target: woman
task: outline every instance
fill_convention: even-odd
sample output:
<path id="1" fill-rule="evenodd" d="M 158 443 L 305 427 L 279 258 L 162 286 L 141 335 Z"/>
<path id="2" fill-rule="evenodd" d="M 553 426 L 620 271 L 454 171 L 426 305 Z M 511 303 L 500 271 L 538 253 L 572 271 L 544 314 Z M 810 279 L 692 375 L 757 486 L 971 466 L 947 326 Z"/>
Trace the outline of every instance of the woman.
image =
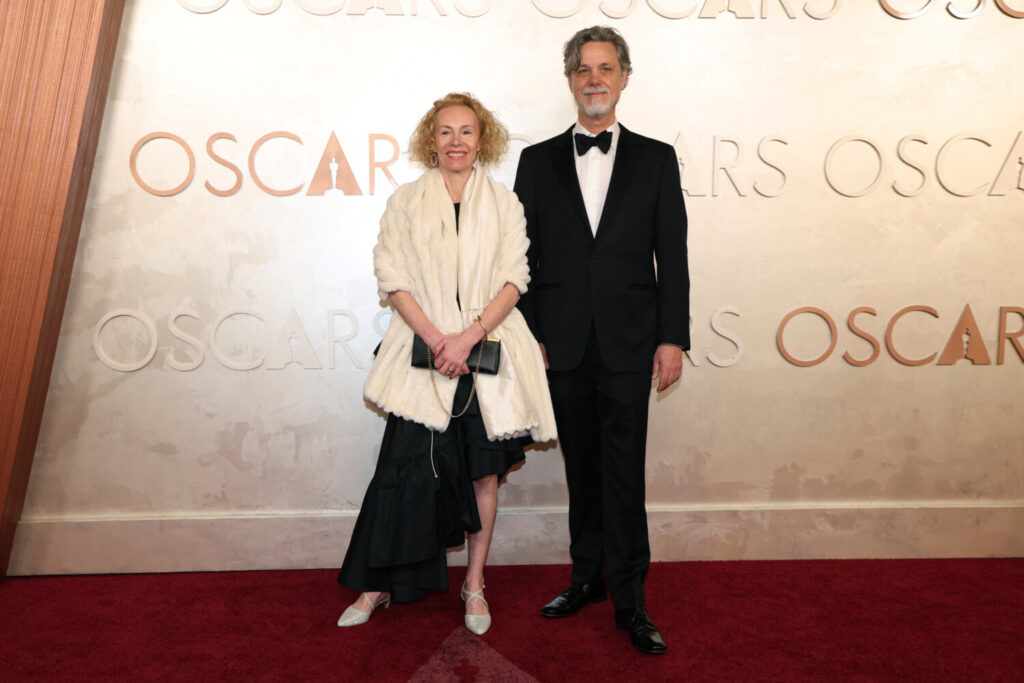
<path id="1" fill-rule="evenodd" d="M 431 590 L 447 590 L 446 548 L 462 545 L 468 532 L 468 567 L 461 595 L 466 604 L 465 627 L 480 636 L 492 623 L 484 595 L 484 569 L 496 515 L 498 483 L 511 466 L 524 459 L 523 444 L 554 439 L 556 432 L 541 352 L 515 305 L 529 280 L 524 212 L 515 195 L 476 167 L 497 162 L 508 147 L 508 133 L 494 115 L 468 94 L 452 93 L 435 102 L 412 135 L 410 155 L 428 170 L 416 181 L 399 187 L 388 201 L 373 259 L 380 293 L 395 310 L 363 389 L 367 398 L 389 413 L 376 471 L 366 493 L 338 582 L 363 594 L 340 616 L 339 627 L 365 623 L 378 605 L 417 599 Z M 466 359 L 476 356 L 482 339 L 499 338 L 502 352 L 496 375 L 472 373 Z M 433 370 L 410 367 L 414 333 L 430 347 Z"/>

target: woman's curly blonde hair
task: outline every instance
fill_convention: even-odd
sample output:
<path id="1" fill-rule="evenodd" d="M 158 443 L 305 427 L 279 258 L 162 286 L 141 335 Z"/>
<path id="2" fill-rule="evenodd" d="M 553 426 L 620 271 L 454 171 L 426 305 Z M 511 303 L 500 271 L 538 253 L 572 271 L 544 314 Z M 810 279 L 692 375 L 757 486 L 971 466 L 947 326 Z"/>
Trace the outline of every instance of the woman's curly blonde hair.
<path id="1" fill-rule="evenodd" d="M 481 165 L 487 166 L 498 162 L 507 150 L 509 143 L 509 132 L 498 118 L 469 93 L 450 93 L 436 101 L 419 122 L 410 140 L 410 156 L 413 161 L 427 168 L 433 168 L 438 166 L 433 139 L 437 116 L 442 109 L 452 106 L 466 106 L 474 112 L 480 124 L 480 148 L 477 155 L 477 159 Z"/>

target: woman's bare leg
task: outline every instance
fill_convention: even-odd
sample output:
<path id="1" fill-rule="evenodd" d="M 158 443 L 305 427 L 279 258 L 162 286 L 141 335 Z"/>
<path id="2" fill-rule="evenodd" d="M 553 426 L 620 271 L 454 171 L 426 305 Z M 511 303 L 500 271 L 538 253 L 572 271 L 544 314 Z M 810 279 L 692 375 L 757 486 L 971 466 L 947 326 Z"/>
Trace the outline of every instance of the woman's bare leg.
<path id="1" fill-rule="evenodd" d="M 481 531 L 468 534 L 468 563 L 466 579 L 466 589 L 470 592 L 479 591 L 484 585 L 484 578 L 483 574 L 493 533 L 496 515 L 498 482 L 496 475 L 491 475 L 473 481 L 478 511 L 481 523 Z M 470 600 L 466 607 L 466 613 L 473 615 L 484 615 L 489 613 L 487 605 L 479 600 Z"/>

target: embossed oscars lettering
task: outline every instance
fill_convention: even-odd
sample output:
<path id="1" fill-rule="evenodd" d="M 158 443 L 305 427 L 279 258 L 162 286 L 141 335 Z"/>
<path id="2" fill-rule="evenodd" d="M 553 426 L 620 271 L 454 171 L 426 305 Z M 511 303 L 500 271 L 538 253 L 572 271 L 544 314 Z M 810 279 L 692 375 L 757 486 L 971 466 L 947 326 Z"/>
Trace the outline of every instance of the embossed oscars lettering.
<path id="1" fill-rule="evenodd" d="M 210 351 L 219 362 L 226 368 L 239 371 L 253 370 L 263 364 L 264 358 L 256 356 L 256 350 L 244 336 L 242 341 L 235 341 L 229 352 L 225 350 L 218 338 L 222 325 L 230 319 L 248 316 L 260 322 L 264 320 L 259 312 L 245 309 L 225 313 L 211 326 L 209 336 Z"/>
<path id="2" fill-rule="evenodd" d="M 713 365 L 720 367 L 731 367 L 737 364 L 744 354 L 744 345 L 735 333 L 723 328 L 721 317 L 725 315 L 740 317 L 740 313 L 738 309 L 732 306 L 719 306 L 712 314 L 710 321 L 711 328 L 714 333 L 734 345 L 734 351 L 729 357 L 721 358 L 712 351 L 707 352 L 706 357 Z"/>
<path id="3" fill-rule="evenodd" d="M 168 132 L 159 131 L 145 135 L 134 145 L 129 158 L 129 166 L 132 177 L 141 188 L 154 195 L 164 197 L 176 195 L 188 187 L 194 177 L 196 164 L 194 153 L 186 142 L 180 137 Z M 179 185 L 166 189 L 154 188 L 143 180 L 138 171 L 136 161 L 139 153 L 146 144 L 156 139 L 168 139 L 178 144 L 186 153 L 188 161 L 188 171 L 185 178 Z M 217 136 L 227 136 L 227 134 L 215 134 L 208 142 L 208 149 L 212 149 L 212 143 Z"/>
<path id="4" fill-rule="evenodd" d="M 746 197 L 751 190 L 762 197 L 771 198 L 781 195 L 786 188 L 787 176 L 777 155 L 789 144 L 785 139 L 776 136 L 762 137 L 756 146 L 756 161 L 763 167 L 752 182 L 740 174 L 745 156 L 745 148 L 742 142 L 732 137 L 713 136 L 709 153 L 700 164 L 680 132 L 673 143 L 680 169 L 681 185 L 688 197 L 719 197 L 727 183 L 737 197 Z"/>
<path id="5" fill-rule="evenodd" d="M 862 313 L 866 313 L 873 316 L 877 316 L 877 311 L 870 307 L 863 306 L 855 308 L 851 311 L 847 319 L 847 324 L 849 328 L 855 335 L 868 342 L 872 348 L 872 352 L 867 358 L 861 359 L 854 358 L 848 351 L 844 351 L 843 358 L 847 363 L 856 367 L 863 367 L 869 365 L 875 361 L 880 354 L 880 344 L 877 339 L 861 328 L 855 323 L 855 318 Z"/>
<path id="6" fill-rule="evenodd" d="M 276 189 L 263 182 L 256 170 L 256 156 L 261 147 L 267 142 L 274 139 L 288 139 L 302 145 L 302 140 L 298 135 L 285 131 L 275 131 L 266 134 L 257 140 L 251 148 L 248 158 L 248 165 L 250 176 L 255 184 L 263 191 L 268 194 L 281 197 L 293 195 L 301 191 L 303 184 L 301 183 L 289 189 Z"/>
<path id="7" fill-rule="evenodd" d="M 260 348 L 268 332 L 263 314 L 256 310 L 245 308 L 226 311 L 218 316 L 208 328 L 206 345 L 196 336 L 183 329 L 180 319 L 188 317 L 201 324 L 202 320 L 191 304 L 182 304 L 166 318 L 166 329 L 174 341 L 183 343 L 184 349 L 173 343 L 166 346 L 165 367 L 180 372 L 191 372 L 203 364 L 207 351 L 225 368 L 237 371 L 250 371 L 262 367 L 267 370 L 281 370 L 293 366 L 309 370 L 323 369 L 319 354 L 296 311 L 292 308 L 266 351 L 262 352 Z M 133 372 L 143 369 L 153 361 L 160 347 L 157 326 L 147 314 L 139 310 L 123 308 L 110 311 L 99 320 L 93 331 L 92 344 L 97 357 L 107 367 L 120 372 Z M 363 364 L 349 343 L 357 336 L 359 329 L 358 319 L 352 311 L 340 309 L 328 309 L 326 319 L 326 353 L 328 369 L 336 368 L 336 350 L 339 345 L 355 369 L 363 369 Z M 348 321 L 347 331 L 340 331 L 337 321 L 340 317 Z M 379 312 L 374 319 L 374 327 L 382 337 L 384 330 L 379 324 Z"/>
<path id="8" fill-rule="evenodd" d="M 235 165 L 215 152 L 213 148 L 213 142 L 223 139 L 237 142 L 235 136 L 229 133 L 223 132 L 211 135 L 208 139 L 206 145 L 207 154 L 216 163 L 223 166 L 232 172 L 235 177 L 235 183 L 227 189 L 221 189 L 215 188 L 208 179 L 204 182 L 204 186 L 208 191 L 217 196 L 224 197 L 233 195 L 241 189 L 243 176 L 241 170 Z M 133 161 L 132 166 L 132 172 L 138 184 L 139 180 Z"/>
<path id="9" fill-rule="evenodd" d="M 912 20 L 924 15 L 936 5 L 942 5 L 942 1 L 928 0 L 879 0 L 880 7 L 890 16 L 903 20 Z M 948 0 L 945 4 L 946 11 L 953 17 L 963 20 L 970 19 L 980 14 L 985 8 L 988 0 L 973 0 L 974 6 L 970 5 L 971 0 L 961 3 Z M 1008 0 L 994 0 L 994 3 L 1004 15 L 1017 19 L 1024 18 L 1024 9 L 1018 9 L 1012 6 Z"/>
<path id="10" fill-rule="evenodd" d="M 419 0 L 407 0 L 408 12 L 401 0 L 292 0 L 295 4 L 307 13 L 319 16 L 329 16 L 343 12 L 350 16 L 363 16 L 375 9 L 386 16 L 418 16 Z M 463 16 L 474 18 L 482 16 L 490 11 L 494 0 L 457 0 L 447 5 Z M 178 0 L 178 4 L 188 11 L 199 14 L 208 14 L 218 11 L 228 4 L 228 0 Z M 263 15 L 274 14 L 282 5 L 284 0 L 244 0 L 245 7 L 252 13 Z M 448 16 L 445 3 L 438 0 L 425 0 L 439 16 Z"/>
<path id="11" fill-rule="evenodd" d="M 645 5 L 654 15 L 667 20 L 679 20 L 695 16 L 700 19 L 715 19 L 724 14 L 740 19 L 784 17 L 792 21 L 802 15 L 820 21 L 835 17 L 842 8 L 842 0 L 808 0 L 802 2 L 791 0 L 646 0 Z M 389 17 L 450 16 L 452 10 L 463 17 L 477 18 L 485 15 L 493 8 L 494 0 L 456 0 L 450 3 L 439 0 L 423 0 L 432 8 L 421 15 L 419 0 L 291 0 L 300 9 L 312 15 L 325 17 L 334 15 L 359 16 L 378 14 Z M 604 16 L 614 19 L 622 19 L 637 13 L 641 0 L 531 0 L 532 6 L 543 15 L 555 19 L 570 18 L 595 5 Z M 901 20 L 911 20 L 923 16 L 935 6 L 943 6 L 943 0 L 877 0 L 887 16 Z M 961 21 L 981 15 L 989 0 L 946 0 L 944 7 L 949 15 Z M 230 0 L 177 0 L 179 6 L 195 14 L 211 14 L 225 7 Z M 247 10 L 258 15 L 273 15 L 283 6 L 283 0 L 242 0 Z M 1015 19 L 1024 18 L 1024 8 L 1015 7 L 1010 0 L 992 0 L 1002 15 Z"/>
<path id="12" fill-rule="evenodd" d="M 170 197 L 181 193 L 190 186 L 196 174 L 196 157 L 190 145 L 182 137 L 166 131 L 157 131 L 144 136 L 137 141 L 129 154 L 129 169 L 136 184 L 148 193 L 161 197 Z M 364 194 L 336 134 L 332 130 L 308 185 L 306 196 L 322 196 L 329 190 L 336 189 L 345 195 L 356 196 Z M 144 178 L 139 168 L 139 158 L 147 144 L 155 140 L 168 140 L 182 151 L 187 161 L 187 170 L 181 182 L 169 187 L 156 187 L 154 183 Z M 258 138 L 250 148 L 247 159 L 247 168 L 250 179 L 259 190 L 272 196 L 287 197 L 299 193 L 307 185 L 301 181 L 301 171 L 296 172 L 298 183 L 289 187 L 277 187 L 268 182 L 260 170 L 260 150 L 277 139 L 303 148 L 304 143 L 301 137 L 289 131 L 272 131 Z M 399 183 L 389 168 L 400 158 L 399 142 L 390 134 L 372 133 L 367 136 L 368 146 L 367 178 L 370 196 L 376 193 L 378 176 L 382 175 L 394 189 Z M 209 136 L 205 145 L 207 155 L 218 167 L 222 167 L 232 174 L 234 181 L 230 186 L 217 186 L 207 178 L 203 184 L 207 191 L 218 197 L 229 197 L 239 192 L 243 186 L 243 173 L 239 166 L 227 157 L 226 143 L 237 143 L 237 138 L 229 132 L 216 132 Z"/>
<path id="13" fill-rule="evenodd" d="M 215 318 L 206 331 L 206 345 L 202 340 L 202 334 L 197 335 L 185 330 L 181 319 L 190 318 L 190 328 L 202 327 L 202 318 L 191 302 L 185 302 L 167 316 L 165 326 L 173 342 L 160 346 L 158 325 L 143 311 L 125 308 L 112 310 L 102 317 L 93 330 L 92 343 L 97 358 L 107 367 L 120 372 L 135 372 L 148 366 L 163 348 L 163 367 L 180 372 L 194 371 L 202 365 L 208 351 L 223 368 L 241 372 L 259 369 L 277 371 L 293 367 L 308 370 L 323 370 L 321 358 L 326 357 L 326 369 L 336 369 L 339 346 L 354 369 L 363 369 L 365 365 L 350 343 L 359 337 L 361 327 L 357 315 L 349 309 L 333 308 L 326 311 L 326 329 L 318 337 L 326 340 L 325 356 L 320 353 L 295 309 L 290 308 L 283 324 L 268 324 L 260 310 L 244 308 L 225 311 Z M 723 368 L 735 366 L 743 357 L 745 347 L 738 333 L 725 322 L 726 318 L 740 319 L 740 312 L 735 306 L 717 306 L 710 315 L 709 326 L 716 339 L 726 341 L 730 347 L 708 350 L 703 356 L 714 366 Z M 371 327 L 376 336 L 364 342 L 364 346 L 372 347 L 386 332 L 393 311 L 387 306 L 374 314 Z M 695 352 L 687 357 L 693 366 L 701 367 Z M 1012 342 L 1019 347 L 1015 336 Z"/>
<path id="14" fill-rule="evenodd" d="M 146 366 L 155 356 L 157 348 L 157 332 L 155 326 L 143 313 L 129 309 L 117 309 L 108 313 L 99 321 L 94 329 L 92 340 L 94 350 L 101 361 L 109 367 L 120 372 L 133 372 Z M 110 355 L 101 343 L 101 335 L 107 324 L 119 319 L 126 319 L 117 322 L 133 321 L 139 324 L 122 330 L 116 336 L 119 353 L 130 357 L 120 361 Z M 138 326 L 142 327 L 146 334 L 145 338 L 139 333 Z M 140 354 L 138 350 L 144 347 L 145 351 Z"/>
<path id="15" fill-rule="evenodd" d="M 819 364 L 829 357 L 837 345 L 838 334 L 835 322 L 827 312 L 817 307 L 805 306 L 789 312 L 781 321 L 776 334 L 776 341 L 777 347 L 785 359 L 792 364 L 802 367 L 809 367 Z M 793 318 L 803 313 L 810 313 L 818 316 L 827 323 L 829 330 L 829 340 L 826 350 L 816 358 L 807 360 L 797 358 L 789 352 L 784 342 L 784 334 L 786 327 Z"/>
<path id="16" fill-rule="evenodd" d="M 767 19 L 770 15 L 783 15 L 790 19 L 796 19 L 799 15 L 794 6 L 799 7 L 806 16 L 818 20 L 829 19 L 838 13 L 842 5 L 842 0 L 808 0 L 802 3 L 788 0 L 690 0 L 686 2 L 676 2 L 669 0 L 646 0 L 647 7 L 658 17 L 671 20 L 685 19 L 695 15 L 700 19 L 715 19 L 724 14 L 728 14 L 737 19 Z M 594 0 L 532 0 L 534 7 L 547 17 L 558 19 L 571 17 L 596 4 L 601 13 L 610 18 L 619 19 L 628 17 L 638 10 L 639 0 Z M 760 12 L 754 11 L 757 6 Z"/>
<path id="17" fill-rule="evenodd" d="M 848 136 L 837 141 L 831 146 L 826 154 L 824 168 L 826 181 L 833 190 L 846 197 L 861 197 L 873 191 L 881 181 L 886 168 L 886 160 L 878 144 L 866 137 Z M 873 178 L 860 188 L 844 186 L 835 179 L 835 172 L 833 168 L 833 159 L 842 148 L 851 143 L 861 143 L 874 153 L 877 159 L 877 168 Z"/>
<path id="18" fill-rule="evenodd" d="M 904 308 L 897 312 L 890 320 L 886 328 L 885 335 L 886 347 L 891 356 L 901 364 L 909 366 L 919 366 L 929 364 L 937 354 L 933 353 L 926 357 L 915 359 L 911 359 L 903 355 L 897 351 L 894 339 L 896 326 L 897 322 L 909 313 L 920 312 L 925 313 L 935 318 L 939 318 L 938 312 L 932 307 L 924 305 L 912 305 Z"/>
<path id="19" fill-rule="evenodd" d="M 373 319 L 373 326 L 375 331 L 381 338 L 385 335 L 387 328 L 390 323 L 390 317 L 392 313 L 390 308 L 384 308 L 376 313 Z"/>
<path id="20" fill-rule="evenodd" d="M 204 360 L 204 352 L 202 342 L 197 338 L 189 334 L 178 325 L 178 319 L 184 317 L 200 320 L 199 314 L 190 306 L 182 306 L 172 312 L 168 319 L 168 330 L 174 338 L 185 343 L 189 347 L 188 360 L 183 362 L 177 360 L 173 351 L 169 352 L 164 362 L 171 368 L 181 372 L 187 372 L 198 368 Z"/>
<path id="21" fill-rule="evenodd" d="M 352 312 L 344 309 L 330 309 L 327 313 L 328 326 L 327 339 L 327 351 L 328 367 L 333 370 L 336 366 L 335 361 L 336 348 L 339 344 L 355 368 L 362 369 L 363 365 L 348 343 L 357 336 L 359 329 L 358 319 Z M 344 317 L 348 322 L 350 330 L 340 336 L 336 331 L 337 317 Z M 385 330 L 379 330 L 379 336 L 383 337 Z"/>
<path id="22" fill-rule="evenodd" d="M 722 359 L 714 350 L 708 350 L 703 356 L 716 367 L 731 367 L 737 364 L 744 355 L 744 344 L 735 332 L 726 328 L 722 322 L 722 317 L 728 315 L 740 318 L 740 312 L 736 307 L 726 305 L 715 308 L 710 317 L 709 323 L 711 329 L 715 336 L 728 342 L 732 347 L 732 354 Z M 684 361 L 697 368 L 701 367 L 698 348 L 696 344 L 690 351 L 684 354 Z M 691 315 L 689 322 L 690 335 L 695 338 L 706 338 L 702 335 L 694 335 L 694 322 Z"/>
<path id="23" fill-rule="evenodd" d="M 909 134 L 899 139 L 891 157 L 882 143 L 867 135 L 849 135 L 834 142 L 824 154 L 823 173 L 828 188 L 847 198 L 863 198 L 886 187 L 904 198 L 918 197 L 933 179 L 940 190 L 957 197 L 1004 196 L 1024 188 L 1024 132 L 1017 131 L 1005 154 L 1000 153 L 1003 146 L 976 135 L 952 135 L 936 148 L 923 134 Z M 680 132 L 673 141 L 680 170 L 681 186 L 688 197 L 757 196 L 774 199 L 787 190 L 790 142 L 782 136 L 763 136 L 755 144 L 732 136 L 714 135 L 708 144 L 692 148 Z M 331 131 L 307 186 L 301 182 L 301 171 L 296 172 L 296 184 L 268 181 L 260 167 L 260 151 L 268 144 L 305 146 L 302 137 L 287 131 L 273 131 L 258 138 L 249 149 L 246 168 L 254 186 L 270 196 L 287 197 L 306 189 L 306 196 L 322 196 L 333 190 L 351 197 L 365 194 L 352 164 L 335 133 Z M 129 154 L 129 167 L 134 181 L 142 190 L 159 197 L 172 197 L 189 188 L 197 173 L 196 156 L 184 138 L 163 130 L 140 137 Z M 396 137 L 375 132 L 367 135 L 366 179 L 369 195 L 376 195 L 381 177 L 394 189 L 400 184 L 391 169 L 402 153 Z M 243 188 L 244 174 L 223 146 L 238 141 L 230 132 L 215 132 L 206 140 L 205 151 L 211 162 L 231 173 L 232 184 L 206 179 L 204 189 L 218 197 L 230 197 Z M 160 153 L 166 166 L 179 154 L 184 159 L 182 179 L 164 184 L 145 178 L 138 162 L 149 142 L 166 139 L 172 145 Z M 513 139 L 531 141 L 528 135 L 516 134 Z"/>
<path id="24" fill-rule="evenodd" d="M 885 347 L 891 357 L 902 365 L 913 367 L 931 364 L 938 358 L 936 365 L 947 366 L 966 360 L 977 366 L 991 365 L 991 358 L 970 304 L 964 307 L 957 322 L 948 335 L 941 351 L 915 358 L 905 355 L 896 344 L 897 324 L 911 314 L 925 314 L 939 321 L 941 315 L 934 307 L 923 305 L 906 306 L 895 313 L 886 324 L 884 334 Z M 818 307 L 804 306 L 789 312 L 782 319 L 776 331 L 776 346 L 786 361 L 799 367 L 811 367 L 821 364 L 830 357 L 838 346 L 839 334 L 836 322 L 828 312 Z M 785 340 L 787 327 L 794 319 L 804 314 L 812 314 L 826 323 L 828 330 L 827 342 L 823 351 L 811 358 L 800 358 L 790 351 Z M 1020 360 L 1024 363 L 1024 345 L 1020 342 L 1024 333 L 1024 307 L 1002 306 L 999 310 L 998 332 L 996 340 L 996 365 L 1005 365 L 1007 346 L 1014 350 Z M 872 351 L 866 357 L 858 358 L 845 350 L 842 357 L 849 364 L 855 367 L 865 367 L 875 362 L 880 356 L 881 344 L 878 338 L 862 326 L 857 319 L 864 314 L 877 318 L 877 312 L 873 307 L 861 306 L 852 309 L 847 318 L 847 325 L 854 336 L 870 345 Z M 1014 316 L 1018 328 L 1010 330 L 1011 316 Z"/>
<path id="25" fill-rule="evenodd" d="M 997 365 L 1004 365 L 1006 342 L 1010 342 L 1013 348 L 1021 359 L 1024 360 L 1024 347 L 1020 339 L 1024 334 L 1024 307 L 1005 307 L 1000 307 L 999 328 L 999 336 L 997 340 Z M 1014 332 L 1009 332 L 1009 318 L 1011 314 L 1017 316 L 1022 325 Z"/>
<path id="26" fill-rule="evenodd" d="M 952 135 L 934 153 L 934 160 L 930 165 L 923 157 L 930 149 L 935 149 L 924 135 L 914 134 L 901 137 L 895 150 L 896 169 L 891 172 L 896 177 L 887 185 L 896 193 L 907 198 L 919 195 L 932 177 L 945 192 L 958 197 L 991 196 L 1005 196 L 1021 185 L 1021 172 L 1017 170 L 1018 160 L 1024 157 L 1024 134 L 1018 130 L 1004 157 L 990 141 L 975 135 Z M 890 160 L 882 145 L 869 136 L 852 135 L 836 140 L 825 153 L 824 174 L 827 186 L 844 197 L 857 198 L 871 194 L 887 183 L 890 177 Z M 996 168 L 994 175 L 984 171 L 985 167 Z M 854 163 L 858 154 L 862 156 L 861 163 Z"/>

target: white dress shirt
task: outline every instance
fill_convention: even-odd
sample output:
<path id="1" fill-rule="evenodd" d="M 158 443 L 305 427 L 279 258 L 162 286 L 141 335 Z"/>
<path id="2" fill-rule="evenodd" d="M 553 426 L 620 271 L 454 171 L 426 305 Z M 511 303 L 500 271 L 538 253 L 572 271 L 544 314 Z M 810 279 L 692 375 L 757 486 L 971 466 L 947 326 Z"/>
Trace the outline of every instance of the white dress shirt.
<path id="1" fill-rule="evenodd" d="M 619 135 L 619 125 L 616 121 L 608 129 L 612 134 L 611 146 L 607 153 L 602 153 L 596 146 L 592 147 L 582 157 L 576 154 L 574 138 L 572 152 L 574 156 L 578 178 L 592 233 L 596 235 L 606 198 L 613 168 Z M 577 122 L 572 130 L 573 138 L 577 132 L 592 137 L 597 137 Z"/>

